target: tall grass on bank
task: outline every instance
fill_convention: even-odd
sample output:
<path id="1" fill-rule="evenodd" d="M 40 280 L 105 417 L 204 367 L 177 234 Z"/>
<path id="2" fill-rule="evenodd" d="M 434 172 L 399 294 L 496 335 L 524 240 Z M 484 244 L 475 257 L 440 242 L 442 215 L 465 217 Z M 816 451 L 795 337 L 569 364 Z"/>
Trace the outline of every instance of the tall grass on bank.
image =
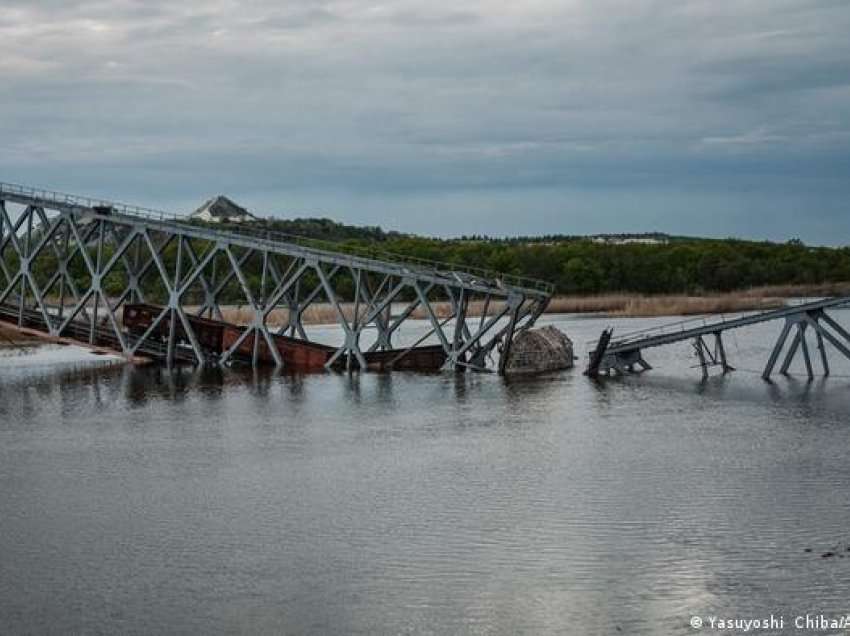
<path id="1" fill-rule="evenodd" d="M 554 297 L 547 308 L 546 313 L 601 313 L 625 317 L 669 316 L 721 313 L 735 313 L 747 311 L 773 309 L 784 305 L 782 298 L 729 294 L 702 296 L 643 296 L 623 294 L 608 295 L 587 297 Z M 302 320 L 305 325 L 334 324 L 338 322 L 337 311 L 331 304 L 322 303 L 312 305 L 305 310 Z M 243 307 L 222 307 L 222 313 L 225 321 L 244 326 L 253 322 L 253 311 Z M 279 327 L 288 323 L 288 310 L 276 309 L 269 314 L 268 323 L 270 327 Z M 436 302 L 431 305 L 437 318 L 444 319 L 451 315 L 451 305 L 447 302 Z M 468 317 L 482 316 L 484 302 L 471 302 L 468 309 Z M 354 314 L 354 304 L 341 304 L 341 309 L 347 320 L 352 321 Z M 426 311 L 419 306 L 410 317 L 418 319 L 427 319 Z M 489 311 L 490 315 L 501 310 L 501 303 L 491 302 Z M 361 305 L 361 319 L 364 310 Z"/>
<path id="2" fill-rule="evenodd" d="M 623 317 L 679 316 L 703 314 L 726 314 L 773 309 L 783 306 L 786 298 L 838 296 L 850 295 L 850 283 L 833 283 L 818 285 L 790 285 L 759 287 L 734 292 L 699 295 L 644 295 L 627 292 L 586 296 L 560 296 L 553 298 L 545 313 L 601 313 Z M 338 322 L 337 310 L 329 303 L 316 303 L 306 309 L 303 316 L 303 323 L 309 325 L 334 324 Z M 244 306 L 222 306 L 224 320 L 236 324 L 245 325 L 253 322 L 253 312 Z M 288 310 L 276 309 L 269 314 L 268 324 L 275 328 L 288 323 Z M 447 302 L 439 302 L 431 304 L 437 319 L 445 319 L 451 315 L 451 305 Z M 478 301 L 469 303 L 468 315 L 475 318 L 483 313 L 484 302 Z M 354 314 L 354 303 L 342 303 L 341 308 L 347 320 L 352 321 Z M 424 319 L 428 317 L 424 309 L 419 306 L 412 314 L 413 318 Z M 491 302 L 489 310 L 490 316 L 501 309 L 502 303 Z M 400 312 L 399 305 L 393 307 L 393 314 Z"/>
<path id="3" fill-rule="evenodd" d="M 302 316 L 302 322 L 307 325 L 337 324 L 338 320 L 337 310 L 330 303 L 314 303 L 307 307 Z M 253 312 L 245 307 L 222 306 L 222 315 L 225 321 L 235 324 L 245 325 L 253 323 Z M 267 324 L 272 327 L 279 327 L 288 323 L 288 309 L 282 308 L 273 310 L 268 316 Z M 431 304 L 435 316 L 439 319 L 451 317 L 452 309 L 450 302 L 436 302 Z M 484 303 L 480 301 L 469 302 L 468 315 L 472 317 L 483 315 Z M 348 322 L 353 320 L 355 308 L 353 303 L 340 303 L 340 309 Z M 427 319 L 428 315 L 423 307 L 418 307 L 412 312 L 411 317 L 417 319 Z M 495 301 L 490 303 L 489 314 L 499 311 L 504 304 Z M 360 304 L 360 316 L 362 320 L 366 308 Z M 393 306 L 393 315 L 401 311 L 400 306 Z"/>
<path id="4" fill-rule="evenodd" d="M 736 313 L 747 311 L 774 309 L 784 305 L 783 298 L 730 293 L 702 296 L 669 295 L 647 296 L 619 294 L 589 297 L 560 297 L 554 298 L 547 309 L 547 313 L 599 313 L 627 317 L 677 316 L 705 314 Z"/>

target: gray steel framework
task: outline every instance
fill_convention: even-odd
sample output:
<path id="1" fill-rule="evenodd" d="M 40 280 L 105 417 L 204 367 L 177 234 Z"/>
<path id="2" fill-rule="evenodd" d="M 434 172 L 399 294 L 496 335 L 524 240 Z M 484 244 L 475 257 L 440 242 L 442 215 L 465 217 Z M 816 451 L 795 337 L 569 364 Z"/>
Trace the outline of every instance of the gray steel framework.
<path id="1" fill-rule="evenodd" d="M 399 327 L 418 310 L 424 311 L 430 330 L 413 346 L 435 339 L 447 353 L 446 369 L 504 370 L 514 334 L 533 325 L 548 303 L 554 288 L 548 283 L 368 250 L 340 250 L 340 246 L 241 227 L 215 228 L 152 210 L 9 184 L 0 184 L 0 303 L 7 317 L 16 308 L 19 325 L 36 316 L 43 330 L 55 336 L 79 334 L 84 325 L 90 343 L 106 339 L 126 355 L 160 353 L 170 363 L 189 357 L 198 364 L 227 364 L 247 339 L 253 335 L 255 366 L 259 340 L 264 339 L 278 367 L 284 364 L 273 342 L 273 333 L 308 340 L 303 314 L 313 304 L 324 301 L 332 307 L 345 338 L 328 363 L 328 367 L 343 357 L 348 368 L 367 368 L 363 351 L 388 350 Z M 237 294 L 252 318 L 238 340 L 214 357 L 200 345 L 189 314 L 223 319 L 222 297 Z M 145 334 L 133 336 L 123 329 L 120 308 L 134 301 L 160 305 L 162 310 Z M 287 323 L 269 327 L 269 315 L 278 308 L 287 309 Z M 153 335 L 162 323 L 169 327 L 164 351 Z M 470 316 L 469 308 L 474 301 L 482 308 L 479 316 Z M 375 336 L 371 344 L 363 344 L 366 330 Z M 450 308 L 448 314 L 437 311 L 439 302 Z M 18 207 L 16 216 L 10 213 L 9 203 Z"/>
<path id="2" fill-rule="evenodd" d="M 597 357 L 601 360 L 597 369 L 604 373 L 616 372 L 622 374 L 635 371 L 637 366 L 643 371 L 651 368 L 642 356 L 645 349 L 691 340 L 704 377 L 708 377 L 708 367 L 719 366 L 724 373 L 735 369 L 728 362 L 722 336 L 725 331 L 770 321 L 783 321 L 783 327 L 762 374 L 764 380 L 769 380 L 784 349 L 786 354 L 780 367 L 781 374 L 787 374 L 797 353 L 801 351 L 808 378 L 814 378 L 814 371 L 806 335 L 813 332 L 824 375 L 829 375 L 830 370 L 825 344 L 829 343 L 840 353 L 850 360 L 850 333 L 831 317 L 826 310 L 850 304 L 850 297 L 837 297 L 761 312 L 730 319 L 707 320 L 701 319 L 688 320 L 630 333 L 603 344 L 604 353 Z M 794 335 L 786 351 L 785 346 L 793 330 Z M 591 359 L 599 346 L 597 342 L 592 348 Z M 713 348 L 706 342 L 706 338 L 713 338 Z"/>

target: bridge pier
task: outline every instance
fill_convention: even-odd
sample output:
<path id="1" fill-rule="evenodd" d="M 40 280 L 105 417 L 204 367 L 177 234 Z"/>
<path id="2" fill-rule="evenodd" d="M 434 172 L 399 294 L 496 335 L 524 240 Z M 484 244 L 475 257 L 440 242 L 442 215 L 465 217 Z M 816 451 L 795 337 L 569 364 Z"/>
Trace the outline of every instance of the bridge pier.
<path id="1" fill-rule="evenodd" d="M 638 349 L 629 349 L 631 350 L 604 353 L 599 361 L 596 373 L 585 373 L 591 377 L 595 377 L 600 373 L 606 375 L 610 375 L 613 370 L 620 375 L 625 375 L 631 373 L 640 373 L 651 370 L 652 366 L 644 359 L 642 350 Z"/>
<path id="2" fill-rule="evenodd" d="M 712 334 L 714 337 L 714 350 L 712 351 L 706 343 L 702 335 L 697 336 L 694 340 L 693 345 L 701 367 L 703 379 L 707 379 L 709 376 L 708 368 L 711 366 L 721 366 L 723 375 L 735 370 L 728 362 L 725 349 L 722 338 L 722 331 L 717 331 Z"/>
<path id="3" fill-rule="evenodd" d="M 830 375 L 830 367 L 825 345 L 825 340 L 833 345 L 841 354 L 850 359 L 850 334 L 844 328 L 828 315 L 824 307 L 798 311 L 787 316 L 782 330 L 775 344 L 762 376 L 765 380 L 769 380 L 777 361 L 783 350 L 791 331 L 796 331 L 780 368 L 780 374 L 788 375 L 790 367 L 797 355 L 801 350 L 807 376 L 811 381 L 815 376 L 807 339 L 807 333 L 810 329 L 815 335 L 824 377 Z M 831 332 L 827 326 L 836 333 Z"/>

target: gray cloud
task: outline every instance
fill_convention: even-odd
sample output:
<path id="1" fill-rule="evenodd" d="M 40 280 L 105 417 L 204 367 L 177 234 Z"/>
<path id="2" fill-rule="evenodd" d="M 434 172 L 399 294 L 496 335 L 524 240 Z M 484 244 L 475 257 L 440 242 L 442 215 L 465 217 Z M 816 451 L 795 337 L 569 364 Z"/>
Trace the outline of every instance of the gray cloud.
<path id="1" fill-rule="evenodd" d="M 767 0 L 748 2 L 562 1 L 442 3 L 331 1 L 326 2 L 109 0 L 77 2 L 7 0 L 0 9 L 0 178 L 137 200 L 145 205 L 188 205 L 220 190 L 239 195 L 245 203 L 281 213 L 320 211 L 349 220 L 443 234 L 485 222 L 491 233 L 613 230 L 618 218 L 632 229 L 714 232 L 803 236 L 813 241 L 848 242 L 834 228 L 844 228 L 850 183 L 849 7 L 841 1 Z M 447 205 L 457 206 L 448 217 L 433 211 Z M 515 213 L 524 196 L 531 204 L 524 214 Z M 705 226 L 705 214 L 714 214 L 719 222 Z"/>

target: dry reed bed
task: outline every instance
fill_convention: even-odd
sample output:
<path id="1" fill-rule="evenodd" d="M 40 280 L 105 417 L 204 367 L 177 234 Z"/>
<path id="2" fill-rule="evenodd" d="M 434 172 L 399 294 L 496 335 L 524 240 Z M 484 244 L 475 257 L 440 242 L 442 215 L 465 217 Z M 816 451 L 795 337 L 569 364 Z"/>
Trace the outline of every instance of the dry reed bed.
<path id="1" fill-rule="evenodd" d="M 336 324 L 338 320 L 337 310 L 331 305 L 327 303 L 314 303 L 306 308 L 302 317 L 303 324 L 310 325 Z M 227 322 L 240 325 L 246 325 L 253 322 L 253 311 L 246 307 L 221 306 L 223 319 Z M 268 326 L 279 327 L 288 323 L 289 312 L 285 307 L 271 311 L 267 320 Z M 435 302 L 431 304 L 436 317 L 441 320 L 451 316 L 452 310 L 450 302 Z M 468 315 L 472 317 L 483 315 L 484 302 L 469 302 Z M 353 303 L 339 303 L 346 320 L 352 321 L 355 310 Z M 415 319 L 427 319 L 428 315 L 423 307 L 417 307 L 410 316 Z M 490 303 L 489 315 L 499 311 L 503 304 L 495 301 Z M 404 309 L 394 305 L 393 310 L 394 316 Z M 365 307 L 360 305 L 360 318 L 364 318 Z"/>
<path id="2" fill-rule="evenodd" d="M 837 283 L 776 285 L 755 287 L 735 293 L 739 295 L 746 295 L 760 297 L 797 298 L 808 297 L 850 296 L 850 282 L 835 282 Z"/>
<path id="3" fill-rule="evenodd" d="M 550 303 L 546 313 L 602 313 L 625 317 L 642 317 L 732 313 L 778 308 L 784 305 L 784 300 L 780 297 L 730 293 L 701 296 L 671 295 L 647 296 L 628 294 L 615 294 L 585 297 L 556 297 Z"/>
<path id="4" fill-rule="evenodd" d="M 850 295 L 850 282 L 810 285 L 784 285 L 756 287 L 735 292 L 699 295 L 645 295 L 630 293 L 614 293 L 584 296 L 558 296 L 553 298 L 545 313 L 601 313 L 623 317 L 644 317 L 731 313 L 778 308 L 784 305 L 784 298 L 834 296 Z M 310 325 L 334 324 L 338 322 L 336 309 L 328 303 L 314 303 L 306 309 L 303 316 L 303 323 Z M 222 306 L 222 313 L 225 321 L 241 325 L 252 324 L 253 312 L 246 306 Z M 278 327 L 288 323 L 288 312 L 284 307 L 270 312 L 268 326 Z M 438 319 L 443 320 L 451 315 L 451 305 L 447 302 L 436 302 L 431 304 Z M 478 301 L 469 303 L 469 317 L 479 317 L 483 312 L 484 302 Z M 341 308 L 349 322 L 354 316 L 354 303 L 342 303 Z M 428 319 L 425 309 L 417 307 L 412 314 L 413 319 Z M 490 302 L 489 315 L 500 310 L 503 304 L 498 302 Z M 393 311 L 394 316 L 401 311 L 401 305 L 394 305 Z M 197 307 L 187 306 L 187 311 L 194 313 Z M 123 312 L 118 313 L 119 322 Z M 365 308 L 361 305 L 361 316 Z M 86 305 L 91 309 L 93 302 Z"/>
<path id="5" fill-rule="evenodd" d="M 581 297 L 562 296 L 553 298 L 545 313 L 602 313 L 624 317 L 642 317 L 732 313 L 778 308 L 785 304 L 781 297 L 731 293 L 700 296 L 672 295 L 646 296 L 629 294 L 615 294 Z M 335 324 L 338 320 L 337 310 L 328 303 L 316 303 L 306 309 L 302 318 L 303 323 L 307 325 Z M 253 311 L 244 307 L 222 307 L 223 320 L 236 324 L 245 325 L 253 322 Z M 278 327 L 288 323 L 288 310 L 276 309 L 269 314 L 268 326 Z M 448 318 L 451 314 L 451 304 L 447 302 L 435 302 L 432 307 L 438 319 Z M 468 311 L 468 317 L 481 317 L 484 307 L 484 302 L 471 302 Z M 351 321 L 354 315 L 354 303 L 343 303 L 341 308 L 347 320 Z M 417 319 L 428 319 L 424 308 L 418 307 L 411 315 Z M 491 301 L 489 311 L 490 315 L 500 310 L 503 304 Z M 361 306 L 361 319 L 365 309 Z"/>

